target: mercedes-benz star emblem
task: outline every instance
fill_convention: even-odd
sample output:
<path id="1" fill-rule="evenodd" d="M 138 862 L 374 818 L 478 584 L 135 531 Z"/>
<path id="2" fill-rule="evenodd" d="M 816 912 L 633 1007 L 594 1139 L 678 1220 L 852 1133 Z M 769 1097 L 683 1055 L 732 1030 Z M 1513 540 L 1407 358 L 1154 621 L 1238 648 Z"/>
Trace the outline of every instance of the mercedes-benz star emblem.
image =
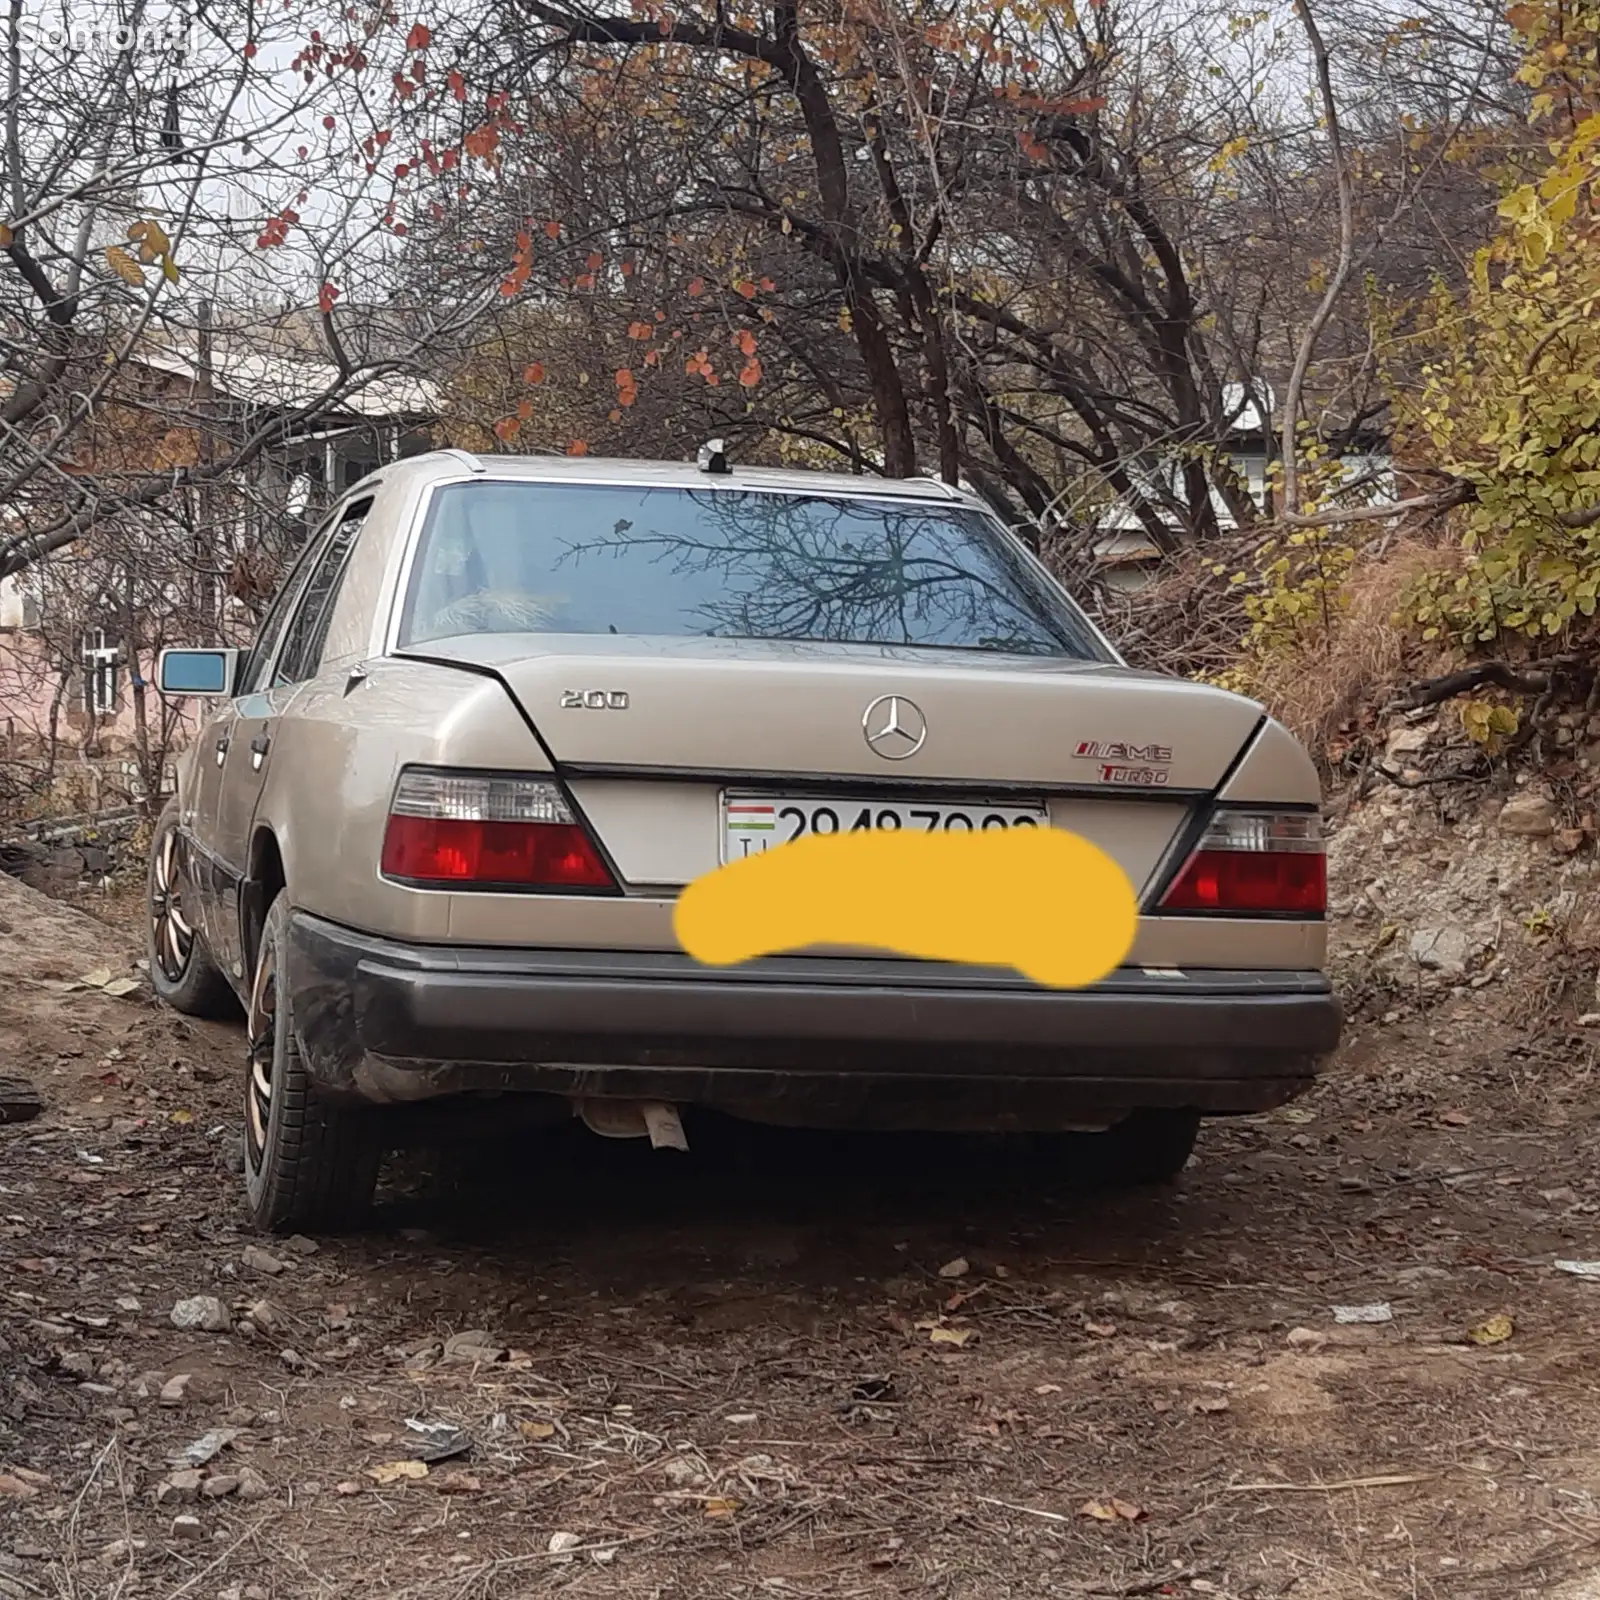
<path id="1" fill-rule="evenodd" d="M 881 757 L 891 760 L 907 759 L 920 750 L 927 736 L 927 719 L 915 702 L 897 694 L 887 694 L 874 699 L 864 711 L 862 726 L 867 744 Z"/>

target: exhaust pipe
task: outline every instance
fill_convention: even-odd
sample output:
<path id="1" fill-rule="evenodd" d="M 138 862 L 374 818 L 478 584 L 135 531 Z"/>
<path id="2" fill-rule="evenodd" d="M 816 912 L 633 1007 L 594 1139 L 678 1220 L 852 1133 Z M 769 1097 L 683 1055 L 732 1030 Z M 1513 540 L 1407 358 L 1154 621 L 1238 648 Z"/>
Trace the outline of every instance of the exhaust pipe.
<path id="1" fill-rule="evenodd" d="M 687 1152 L 689 1147 L 679 1113 L 674 1105 L 659 1102 L 587 1097 L 574 1101 L 574 1112 L 593 1133 L 606 1138 L 648 1138 L 655 1149 L 674 1149 Z"/>

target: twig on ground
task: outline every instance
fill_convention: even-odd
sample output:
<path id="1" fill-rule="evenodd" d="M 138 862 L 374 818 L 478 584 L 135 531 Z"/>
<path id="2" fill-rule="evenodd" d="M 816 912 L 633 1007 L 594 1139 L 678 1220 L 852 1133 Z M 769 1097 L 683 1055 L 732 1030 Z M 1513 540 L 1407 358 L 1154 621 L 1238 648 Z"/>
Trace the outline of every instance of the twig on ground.
<path id="1" fill-rule="evenodd" d="M 1332 1493 L 1374 1488 L 1402 1486 L 1434 1481 L 1439 1475 L 1435 1473 L 1406 1473 L 1402 1474 L 1381 1474 L 1321 1483 L 1266 1482 L 1229 1485 L 1223 1491 L 1229 1493 L 1266 1492 L 1311 1493 Z"/>
<path id="2" fill-rule="evenodd" d="M 1072 1523 L 1075 1519 L 1069 1515 L 1035 1508 L 987 1496 L 975 1496 L 977 1502 L 1059 1523 Z"/>

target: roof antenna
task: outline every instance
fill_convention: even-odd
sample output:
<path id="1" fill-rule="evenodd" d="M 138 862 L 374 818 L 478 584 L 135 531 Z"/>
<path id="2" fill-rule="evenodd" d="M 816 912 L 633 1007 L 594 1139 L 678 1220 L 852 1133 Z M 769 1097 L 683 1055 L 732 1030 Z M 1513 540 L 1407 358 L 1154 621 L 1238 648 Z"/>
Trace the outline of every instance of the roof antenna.
<path id="1" fill-rule="evenodd" d="M 728 475 L 731 470 L 727 455 L 725 440 L 719 437 L 709 441 L 700 447 L 696 460 L 697 469 L 705 473 L 715 475 Z"/>

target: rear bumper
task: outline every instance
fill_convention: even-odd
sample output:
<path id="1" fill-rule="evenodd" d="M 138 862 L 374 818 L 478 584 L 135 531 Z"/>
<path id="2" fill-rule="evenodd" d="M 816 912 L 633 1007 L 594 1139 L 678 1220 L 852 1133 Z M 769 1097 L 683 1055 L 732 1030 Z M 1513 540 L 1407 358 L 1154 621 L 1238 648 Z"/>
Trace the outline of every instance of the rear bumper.
<path id="1" fill-rule="evenodd" d="M 540 1092 L 622 1096 L 707 1104 L 764 1120 L 820 1125 L 1042 1127 L 1112 1119 L 1140 1106 L 1185 1106 L 1219 1114 L 1267 1109 L 1300 1093 L 1339 1040 L 1342 1013 L 1322 973 L 1188 971 L 1180 975 L 1125 969 L 1091 990 L 1048 991 L 1006 972 L 892 959 L 770 958 L 729 969 L 708 969 L 681 953 L 412 946 L 367 935 L 297 912 L 291 924 L 288 974 L 307 1063 L 322 1094 L 379 1102 L 413 1101 L 464 1093 Z"/>

